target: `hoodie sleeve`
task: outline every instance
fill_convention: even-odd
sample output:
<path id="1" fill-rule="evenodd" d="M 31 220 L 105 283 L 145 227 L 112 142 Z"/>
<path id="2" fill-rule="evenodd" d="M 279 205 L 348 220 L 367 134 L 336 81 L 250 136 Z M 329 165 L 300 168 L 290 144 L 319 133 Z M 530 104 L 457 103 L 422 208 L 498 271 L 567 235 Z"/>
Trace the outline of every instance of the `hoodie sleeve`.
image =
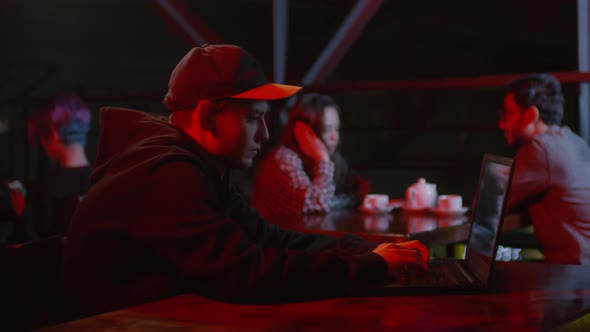
<path id="1" fill-rule="evenodd" d="M 320 234 L 306 234 L 298 232 L 285 230 L 272 224 L 267 223 L 258 213 L 255 209 L 251 208 L 243 198 L 238 193 L 233 193 L 231 199 L 231 217 L 240 224 L 251 240 L 264 247 L 273 247 L 300 250 L 340 250 L 355 254 L 366 253 L 372 251 L 379 243 L 368 242 L 363 240 L 359 237 L 351 234 L 346 234 L 338 238 Z"/>
<path id="2" fill-rule="evenodd" d="M 353 253 L 353 244 L 347 250 L 328 239 L 308 237 L 270 227 L 260 217 L 240 221 L 220 213 L 219 204 L 214 191 L 210 190 L 211 182 L 197 166 L 188 162 L 178 161 L 156 167 L 149 176 L 150 187 L 143 192 L 142 206 L 138 210 L 130 229 L 131 236 L 178 269 L 184 278 L 188 279 L 191 287 L 201 294 L 222 300 L 234 302 L 293 300 L 338 293 L 348 288 L 382 280 L 386 277 L 386 262 L 373 252 Z M 249 227 L 244 227 L 242 223 L 255 223 Z M 259 234 L 249 229 L 260 230 Z"/>

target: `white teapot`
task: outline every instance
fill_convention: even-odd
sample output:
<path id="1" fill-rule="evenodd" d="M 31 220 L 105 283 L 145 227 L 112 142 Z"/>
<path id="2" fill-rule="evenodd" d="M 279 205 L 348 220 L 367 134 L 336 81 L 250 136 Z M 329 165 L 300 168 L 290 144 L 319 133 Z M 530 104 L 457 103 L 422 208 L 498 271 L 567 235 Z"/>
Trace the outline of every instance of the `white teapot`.
<path id="1" fill-rule="evenodd" d="M 408 187 L 406 191 L 406 203 L 409 208 L 416 209 L 432 208 L 436 206 L 437 195 L 436 186 L 435 184 L 431 184 L 426 182 L 425 178 L 419 178 L 417 182 Z"/>

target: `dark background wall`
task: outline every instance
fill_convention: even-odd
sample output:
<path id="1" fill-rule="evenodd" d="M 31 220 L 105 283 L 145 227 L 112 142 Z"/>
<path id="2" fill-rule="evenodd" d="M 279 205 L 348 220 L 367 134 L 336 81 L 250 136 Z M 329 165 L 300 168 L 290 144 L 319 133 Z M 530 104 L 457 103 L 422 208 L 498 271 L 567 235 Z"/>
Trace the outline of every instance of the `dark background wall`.
<path id="1" fill-rule="evenodd" d="M 169 73 L 190 46 L 147 0 L 5 0 L 0 3 L 0 120 L 9 127 L 0 136 L 0 178 L 30 179 L 49 164 L 42 152 L 27 145 L 24 120 L 38 98 L 64 92 L 77 93 L 88 101 L 95 115 L 88 148 L 91 159 L 95 154 L 98 135 L 98 111 L 100 107 L 117 105 L 165 114 L 161 99 L 166 90 Z M 537 72 L 574 71 L 577 66 L 576 1 L 525 0 L 515 1 L 386 1 L 326 83 L 366 80 L 407 80 Z M 456 192 L 469 196 L 473 192 L 482 154 L 489 151 L 510 156 L 511 152 L 496 127 L 497 112 L 501 104 L 500 87 L 471 89 L 382 91 L 376 92 L 342 91 L 332 93 L 342 109 L 342 150 L 348 161 L 371 181 L 376 191 L 398 196 L 420 175 L 439 185 L 439 192 Z M 187 1 L 187 11 L 201 17 L 225 42 L 241 45 L 255 55 L 272 78 L 272 2 L 260 0 Z M 354 5 L 353 0 L 290 0 L 287 81 L 298 83 Z M 577 131 L 577 86 L 565 85 L 567 102 L 565 123 Z"/>

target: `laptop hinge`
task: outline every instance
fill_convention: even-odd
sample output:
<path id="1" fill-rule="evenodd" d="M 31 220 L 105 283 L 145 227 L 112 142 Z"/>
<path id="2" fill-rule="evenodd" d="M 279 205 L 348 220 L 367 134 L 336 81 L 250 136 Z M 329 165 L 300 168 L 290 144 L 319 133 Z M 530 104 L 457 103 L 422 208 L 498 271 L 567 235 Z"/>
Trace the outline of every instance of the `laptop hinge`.
<path id="1" fill-rule="evenodd" d="M 465 263 L 463 264 L 458 264 L 459 268 L 459 269 L 461 272 L 463 274 L 470 284 L 474 284 L 474 283 L 476 279 L 479 281 L 479 279 L 477 278 L 474 278 L 468 270 L 467 272 L 466 265 L 467 267 L 469 263 L 466 261 L 462 261 Z"/>

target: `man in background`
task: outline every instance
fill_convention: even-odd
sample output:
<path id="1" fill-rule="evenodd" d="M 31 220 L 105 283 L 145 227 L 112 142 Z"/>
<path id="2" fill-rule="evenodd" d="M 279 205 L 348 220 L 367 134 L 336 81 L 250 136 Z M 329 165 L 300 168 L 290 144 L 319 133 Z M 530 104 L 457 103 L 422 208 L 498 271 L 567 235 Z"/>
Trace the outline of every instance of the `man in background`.
<path id="1" fill-rule="evenodd" d="M 518 149 L 515 158 L 515 168 L 508 203 L 508 210 L 523 208 L 528 209 L 535 233 L 547 262 L 556 263 L 590 265 L 590 150 L 586 142 L 567 127 L 561 125 L 564 108 L 564 100 L 560 83 L 555 77 L 545 74 L 535 74 L 515 80 L 506 86 L 503 105 L 498 126 L 503 131 L 507 142 Z"/>

